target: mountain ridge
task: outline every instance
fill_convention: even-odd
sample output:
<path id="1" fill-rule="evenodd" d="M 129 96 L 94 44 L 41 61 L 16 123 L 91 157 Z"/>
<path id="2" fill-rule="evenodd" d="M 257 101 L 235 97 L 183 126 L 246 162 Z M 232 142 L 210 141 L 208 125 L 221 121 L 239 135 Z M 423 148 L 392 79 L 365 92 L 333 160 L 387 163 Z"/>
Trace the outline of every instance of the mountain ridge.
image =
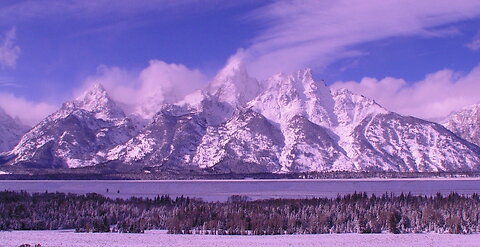
<path id="1" fill-rule="evenodd" d="M 10 163 L 25 166 L 58 168 L 63 167 L 78 167 L 98 164 L 102 157 L 95 152 L 121 143 L 135 133 L 135 128 L 133 124 L 109 96 L 101 85 L 95 83 L 85 94 L 74 100 L 64 103 L 60 109 L 47 117 L 24 135 L 19 142 L 8 154 Z"/>
<path id="2" fill-rule="evenodd" d="M 464 107 L 464 108 L 451 114 L 445 119 L 441 122 L 445 127 L 464 139 L 479 146 L 480 146 L 480 103 Z"/>
<path id="3" fill-rule="evenodd" d="M 382 171 L 405 172 L 479 171 L 480 147 L 466 140 L 439 124 L 412 117 L 403 116 L 385 109 L 373 100 L 344 89 L 331 89 L 322 81 L 314 81 L 311 69 L 303 69 L 291 74 L 278 73 L 260 82 L 249 76 L 241 61 L 232 59 L 204 89 L 193 92 L 178 103 L 161 105 L 159 112 L 145 126 L 138 124 L 120 109 L 100 84 L 96 84 L 80 97 L 63 105 L 59 110 L 48 117 L 23 136 L 18 145 L 9 152 L 7 164 L 34 167 L 66 167 L 71 168 L 115 163 L 135 167 L 157 167 L 180 170 L 208 170 L 218 173 L 280 173 L 322 171 Z"/>

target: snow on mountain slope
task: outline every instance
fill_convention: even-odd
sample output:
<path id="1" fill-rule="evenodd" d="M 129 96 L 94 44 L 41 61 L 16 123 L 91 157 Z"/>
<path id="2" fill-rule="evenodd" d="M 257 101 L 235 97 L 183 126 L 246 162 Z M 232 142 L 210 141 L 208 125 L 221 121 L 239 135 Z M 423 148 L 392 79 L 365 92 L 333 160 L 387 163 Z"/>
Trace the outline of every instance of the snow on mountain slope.
<path id="1" fill-rule="evenodd" d="M 351 170 L 355 169 L 350 162 L 344 150 L 338 145 L 337 141 L 333 138 L 330 130 L 322 126 L 317 125 L 302 116 L 296 115 L 289 122 L 287 128 L 285 128 L 284 133 L 286 140 L 286 144 L 282 152 L 281 162 L 282 166 L 282 171 L 289 172 L 314 171 Z"/>
<path id="2" fill-rule="evenodd" d="M 480 162 L 480 148 L 456 136 L 439 124 L 412 117 L 407 117 L 392 113 L 387 114 L 380 114 L 366 118 L 357 126 L 352 134 L 354 141 L 352 145 L 353 154 L 351 159 L 360 170 L 417 171 L 423 172 L 430 171 L 459 171 L 478 170 Z"/>
<path id="3" fill-rule="evenodd" d="M 167 106 L 156 115 L 154 119 L 141 133 L 124 144 L 116 147 L 108 152 L 108 159 L 114 161 L 120 161 L 127 164 L 138 164 L 158 166 L 178 166 L 187 165 L 226 171 L 263 171 L 276 171 L 279 166 L 278 158 L 281 148 L 271 151 L 267 145 L 279 145 L 268 138 L 276 140 L 282 137 L 277 135 L 270 136 L 274 130 L 269 122 L 259 114 L 243 108 L 248 101 L 252 99 L 258 94 L 259 86 L 258 82 L 249 76 L 241 60 L 233 58 L 227 64 L 204 90 L 198 90 L 187 97 L 176 105 Z M 256 138 L 265 139 L 262 152 L 255 152 L 259 146 L 254 143 L 250 146 L 246 145 L 259 140 Z"/>
<path id="4" fill-rule="evenodd" d="M 74 101 L 67 102 L 57 111 L 35 126 L 23 136 L 18 144 L 9 154 L 13 158 L 12 163 L 35 167 L 78 167 L 99 164 L 104 158 L 96 152 L 110 148 L 126 141 L 137 132 L 135 124 L 130 119 L 126 118 L 124 114 L 109 97 L 101 85 L 94 85 L 90 90 Z"/>
<path id="5" fill-rule="evenodd" d="M 240 173 L 259 172 L 275 172 L 280 171 L 280 165 L 279 158 L 283 144 L 283 137 L 281 132 L 264 117 L 260 114 L 250 109 L 237 109 L 232 117 L 226 122 L 218 126 L 209 126 L 206 133 L 197 149 L 193 162 L 202 168 L 212 168 L 219 172 L 236 172 Z"/>
<path id="6" fill-rule="evenodd" d="M 342 89 L 332 89 L 332 96 L 335 103 L 334 110 L 334 114 L 337 118 L 338 122 L 338 126 L 345 127 L 352 126 L 356 126 L 364 119 L 369 115 L 384 114 L 390 113 L 385 109 L 381 106 L 377 104 L 374 100 L 367 98 L 361 95 L 356 94 L 346 89 L 340 88 Z"/>
<path id="7" fill-rule="evenodd" d="M 181 107 L 172 105 L 167 105 L 158 113 L 154 117 L 153 121 L 148 124 L 140 133 L 123 144 L 113 148 L 108 153 L 108 159 L 114 161 L 119 161 L 128 164 L 138 164 L 148 166 L 167 166 L 176 167 L 190 165 L 197 146 L 198 146 L 205 131 L 206 125 L 205 121 L 199 114 L 190 112 Z"/>
<path id="8" fill-rule="evenodd" d="M 314 82 L 310 70 L 304 69 L 290 75 L 278 74 L 266 80 L 267 89 L 248 104 L 275 124 L 279 125 L 285 138 L 285 145 L 280 159 L 283 171 L 361 170 L 370 170 L 374 169 L 396 171 L 444 171 L 478 169 L 480 152 L 478 148 L 457 137 L 439 125 L 422 120 L 391 113 L 372 100 L 344 89 L 330 89 L 322 82 Z"/>
<path id="9" fill-rule="evenodd" d="M 406 171 L 431 171 L 478 170 L 480 152 L 477 147 L 459 138 L 439 125 L 418 119 L 391 113 L 372 100 L 344 89 L 330 89 L 322 82 L 313 81 L 311 70 L 305 69 L 289 75 L 278 74 L 262 82 L 263 88 L 258 92 L 259 87 L 254 86 L 252 91 L 242 85 L 259 85 L 250 78 L 242 65 L 234 61 L 222 70 L 205 90 L 195 92 L 177 105 L 166 106 L 142 132 L 127 142 L 108 151 L 107 159 L 129 164 L 175 167 L 192 167 L 208 169 L 218 172 L 292 172 L 346 170 L 350 171 L 373 170 Z"/>
<path id="10" fill-rule="evenodd" d="M 318 82 L 314 81 L 310 69 L 305 69 L 289 75 L 278 74 L 265 81 L 266 89 L 248 104 L 256 111 L 262 114 L 268 119 L 279 126 L 285 139 L 285 145 L 282 151 L 281 160 L 282 171 L 315 171 L 338 170 L 355 170 L 356 168 L 350 160 L 352 152 L 348 152 L 353 139 L 349 138 L 351 133 L 358 123 L 369 115 L 389 112 L 382 108 L 373 101 L 345 90 L 330 90 L 323 81 Z"/>
<path id="11" fill-rule="evenodd" d="M 101 84 L 92 84 L 92 87 L 88 90 L 82 95 L 75 100 L 68 103 L 66 105 L 72 104 L 68 107 L 80 109 L 93 113 L 95 118 L 105 120 L 104 121 L 121 119 L 125 117 L 124 113 L 108 95 L 106 91 Z"/>
<path id="12" fill-rule="evenodd" d="M 248 103 L 256 111 L 262 114 L 267 118 L 285 128 L 290 120 L 295 116 L 304 116 L 309 120 L 314 123 L 328 128 L 337 125 L 337 118 L 333 113 L 335 103 L 329 89 L 323 82 L 314 82 L 310 69 L 305 69 L 289 75 L 282 74 L 278 74 L 268 79 L 263 83 L 266 87 L 254 100 Z"/>
<path id="13" fill-rule="evenodd" d="M 480 146 L 480 104 L 474 104 L 476 105 L 471 105 L 464 108 L 463 109 L 448 116 L 446 120 L 441 123 L 448 129 L 459 136 L 479 146 Z"/>
<path id="14" fill-rule="evenodd" d="M 18 142 L 23 134 L 28 130 L 28 127 L 23 125 L 20 121 L 11 117 L 0 107 L 0 153 L 11 150 Z"/>
<path id="15" fill-rule="evenodd" d="M 178 103 L 158 106 L 160 110 L 147 125 L 141 127 L 118 108 L 100 85 L 96 85 L 78 99 L 64 104 L 61 109 L 47 118 L 22 137 L 20 143 L 7 155 L 11 164 L 16 164 L 40 167 L 77 167 L 110 162 L 141 166 L 158 166 L 175 169 L 202 169 L 222 173 L 333 171 L 343 170 L 350 171 L 380 170 L 397 171 L 455 171 L 480 170 L 480 147 L 461 138 L 475 137 L 478 132 L 478 108 L 455 116 L 449 126 L 458 126 L 457 136 L 439 124 L 390 112 L 372 100 L 344 89 L 329 89 L 323 81 L 314 81 L 310 68 L 290 74 L 277 74 L 260 83 L 250 77 L 239 59 L 232 59 L 205 89 L 194 92 Z"/>

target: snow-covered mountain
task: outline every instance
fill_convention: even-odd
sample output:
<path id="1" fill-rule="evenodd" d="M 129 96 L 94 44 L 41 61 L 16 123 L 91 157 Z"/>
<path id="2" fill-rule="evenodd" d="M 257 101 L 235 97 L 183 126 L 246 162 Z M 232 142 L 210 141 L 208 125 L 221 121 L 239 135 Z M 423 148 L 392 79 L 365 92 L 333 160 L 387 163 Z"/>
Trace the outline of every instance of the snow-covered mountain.
<path id="1" fill-rule="evenodd" d="M 358 168 L 366 170 L 377 170 L 375 169 L 398 171 L 460 171 L 477 170 L 480 163 L 480 148 L 460 138 L 439 124 L 412 117 L 407 117 L 394 113 L 380 114 L 373 116 L 369 116 L 363 120 L 354 130 L 351 135 L 353 140 L 351 147 L 352 154 L 350 156 Z"/>
<path id="2" fill-rule="evenodd" d="M 438 124 L 411 117 L 402 116 L 386 110 L 372 100 L 344 89 L 331 90 L 322 81 L 316 82 L 308 68 L 289 75 L 277 74 L 259 84 L 249 76 L 241 63 L 235 62 L 225 67 L 206 89 L 198 91 L 186 97 L 174 110 L 162 111 L 142 134 L 109 152 L 109 158 L 127 163 L 139 163 L 145 165 L 167 165 L 214 169 L 219 172 L 284 172 L 341 170 L 444 171 L 477 169 L 480 161 L 480 149 L 458 137 Z M 252 90 L 246 91 L 245 85 L 249 85 Z M 187 141 L 172 141 L 180 138 Z M 179 156 L 174 162 L 168 162 Z"/>
<path id="3" fill-rule="evenodd" d="M 136 125 L 130 120 L 108 95 L 104 88 L 99 84 L 95 84 L 83 95 L 75 100 L 64 103 L 62 107 L 35 126 L 23 136 L 18 144 L 8 154 L 9 163 L 35 167 L 45 167 L 49 168 L 66 167 L 70 168 L 100 164 L 104 159 L 102 151 L 114 147 L 128 140 L 137 133 Z"/>
<path id="4" fill-rule="evenodd" d="M 445 127 L 464 139 L 470 141 L 480 147 L 480 104 L 475 104 L 466 107 L 459 111 L 453 113 L 447 117 L 447 119 L 442 122 Z"/>
<path id="5" fill-rule="evenodd" d="M 186 96 L 185 99 L 177 104 L 197 111 L 202 114 L 210 125 L 217 125 L 223 123 L 229 119 L 235 111 L 237 107 L 241 107 L 258 95 L 260 90 L 260 86 L 257 80 L 249 76 L 242 61 L 236 58 L 232 58 L 228 63 L 203 90 L 198 90 L 191 94 Z"/>
<path id="6" fill-rule="evenodd" d="M 17 119 L 15 119 L 10 116 L 0 107 L 0 153 L 11 150 L 18 142 L 23 134 L 28 130 L 28 127 L 24 125 Z"/>
<path id="7" fill-rule="evenodd" d="M 322 80 L 316 82 L 308 68 L 291 74 L 278 74 L 260 82 L 249 76 L 241 61 L 233 59 L 203 90 L 198 90 L 176 104 L 164 104 L 149 123 L 141 129 L 116 106 L 101 86 L 97 85 L 77 100 L 65 103 L 63 107 L 24 135 L 21 141 L 9 154 L 11 164 L 21 164 L 42 167 L 74 167 L 110 163 L 138 166 L 155 166 L 180 170 L 205 169 L 221 173 L 332 171 L 344 170 L 353 171 L 385 170 L 390 171 L 463 171 L 478 170 L 480 163 L 480 148 L 448 130 L 439 124 L 390 112 L 372 100 L 344 89 L 329 89 Z"/>
<path id="8" fill-rule="evenodd" d="M 119 161 L 123 163 L 150 166 L 160 166 L 167 165 L 171 167 L 180 167 L 190 165 L 197 146 L 200 142 L 201 138 L 204 134 L 206 126 L 205 120 L 196 113 L 189 112 L 181 107 L 173 105 L 167 105 L 159 112 L 154 116 L 153 120 L 134 137 L 123 144 L 117 146 L 108 151 L 107 156 L 108 160 Z"/>
<path id="9" fill-rule="evenodd" d="M 202 168 L 212 168 L 221 172 L 237 172 L 241 173 L 258 172 L 266 172 L 279 171 L 281 167 L 279 160 L 281 150 L 284 145 L 284 138 L 280 130 L 263 116 L 251 109 L 237 109 L 231 118 L 225 122 L 217 126 L 209 126 L 206 131 L 199 146 L 197 147 L 193 162 Z"/>

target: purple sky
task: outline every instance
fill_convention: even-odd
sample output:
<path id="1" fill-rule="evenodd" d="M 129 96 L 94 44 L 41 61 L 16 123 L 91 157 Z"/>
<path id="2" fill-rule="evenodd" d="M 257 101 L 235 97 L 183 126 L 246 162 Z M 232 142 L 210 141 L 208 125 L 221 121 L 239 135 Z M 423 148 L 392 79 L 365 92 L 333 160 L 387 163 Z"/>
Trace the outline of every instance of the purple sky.
<path id="1" fill-rule="evenodd" d="M 171 102 L 206 84 L 231 56 L 241 56 L 247 64 L 250 74 L 260 79 L 279 72 L 291 72 L 304 67 L 312 67 L 316 79 L 326 79 L 327 83 L 336 87 L 345 87 L 373 98 L 389 109 L 404 114 L 431 119 L 440 119 L 455 110 L 480 100 L 480 0 L 448 1 L 444 0 L 402 1 L 338 0 L 258 1 L 182 1 L 160 0 L 141 1 L 113 0 L 84 1 L 80 0 L 66 1 L 45 0 L 25 1 L 0 1 L 0 104 L 10 115 L 17 116 L 28 124 L 33 124 L 59 107 L 63 101 L 71 99 L 93 82 L 102 82 L 117 101 L 126 104 L 140 104 L 139 98 L 151 98 L 154 103 Z"/>

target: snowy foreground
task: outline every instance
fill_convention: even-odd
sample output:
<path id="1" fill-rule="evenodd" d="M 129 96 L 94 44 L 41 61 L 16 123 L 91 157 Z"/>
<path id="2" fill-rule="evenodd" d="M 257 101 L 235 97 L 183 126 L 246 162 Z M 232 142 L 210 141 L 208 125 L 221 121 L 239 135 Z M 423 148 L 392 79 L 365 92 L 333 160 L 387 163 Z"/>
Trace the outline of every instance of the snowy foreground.
<path id="1" fill-rule="evenodd" d="M 72 231 L 14 231 L 12 232 L 0 232 L 0 246 L 18 246 L 25 243 L 33 245 L 38 244 L 45 246 L 161 246 L 247 246 L 251 247 L 258 246 L 273 246 L 277 247 L 290 246 L 366 246 L 370 247 L 379 246 L 479 246 L 480 238 L 480 234 L 463 235 L 443 234 L 401 234 L 397 235 L 391 234 L 338 234 L 304 235 L 260 236 L 227 236 L 205 235 L 172 235 L 168 234 L 164 231 L 148 231 L 143 234 L 96 233 L 75 233 Z"/>

